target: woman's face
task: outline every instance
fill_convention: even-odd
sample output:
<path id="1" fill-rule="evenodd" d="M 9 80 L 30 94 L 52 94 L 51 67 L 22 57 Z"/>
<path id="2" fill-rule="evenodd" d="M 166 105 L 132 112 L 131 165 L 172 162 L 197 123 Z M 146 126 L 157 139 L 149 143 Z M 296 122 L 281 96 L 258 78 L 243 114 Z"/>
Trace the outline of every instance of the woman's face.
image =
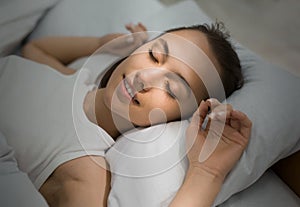
<path id="1" fill-rule="evenodd" d="M 200 68 L 206 65 L 205 61 L 209 61 L 207 57 L 214 63 L 215 59 L 209 47 L 208 41 L 203 33 L 195 30 L 181 30 L 162 35 L 158 38 L 143 45 L 135 51 L 117 67 L 111 76 L 105 89 L 104 98 L 105 105 L 112 111 L 114 115 L 120 116 L 128 120 L 138 126 L 147 126 L 158 123 L 175 120 L 190 116 L 196 109 L 199 102 L 207 95 L 203 83 L 197 74 L 197 67 Z"/>

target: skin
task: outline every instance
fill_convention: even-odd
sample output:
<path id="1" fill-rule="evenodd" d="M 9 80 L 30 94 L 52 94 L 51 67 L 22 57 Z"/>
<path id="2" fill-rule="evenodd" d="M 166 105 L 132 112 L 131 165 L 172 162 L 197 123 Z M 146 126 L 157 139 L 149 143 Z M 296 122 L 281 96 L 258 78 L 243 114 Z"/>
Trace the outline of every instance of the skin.
<path id="1" fill-rule="evenodd" d="M 206 101 L 202 101 L 199 107 L 193 115 L 191 122 L 186 132 L 186 140 L 187 146 L 192 148 L 188 151 L 189 167 L 183 184 L 177 193 L 170 206 L 172 207 L 183 206 L 197 207 L 212 206 L 215 198 L 220 190 L 226 176 L 234 166 L 239 159 L 248 144 L 251 132 L 252 123 L 245 114 L 237 110 L 233 110 L 231 105 L 227 104 L 222 104 L 215 99 L 209 99 Z M 199 155 L 209 132 L 212 134 L 212 139 L 216 138 L 220 139 L 215 149 L 207 159 L 199 162 Z M 205 129 L 200 128 L 208 115 L 209 121 Z M 219 127 L 210 127 L 213 126 L 219 126 L 224 124 L 224 128 L 221 132 Z M 208 114 L 210 108 L 212 111 L 211 115 Z"/>
<path id="2" fill-rule="evenodd" d="M 205 35 L 198 31 L 184 30 L 167 34 L 144 45 L 139 48 L 116 68 L 109 81 L 106 88 L 100 89 L 95 93 L 96 98 L 95 106 L 89 107 L 91 109 L 95 108 L 97 124 L 109 132 L 112 137 L 116 137 L 121 133 L 130 130 L 134 125 L 145 127 L 162 122 L 176 120 L 181 117 L 189 117 L 196 109 L 200 101 L 206 96 L 205 89 L 201 80 L 190 65 L 182 60 L 197 62 L 196 58 L 191 60 L 187 58 L 191 55 L 189 54 L 176 52 L 182 50 L 181 47 L 188 43 L 193 44 L 200 49 L 218 66 Z M 124 89 L 124 78 L 129 83 L 134 94 L 133 100 Z M 152 120 L 148 119 L 152 109 L 159 109 L 164 115 L 159 114 L 152 116 Z M 168 45 L 168 54 L 165 53 L 162 41 Z M 111 117 L 108 122 L 107 116 L 103 116 L 103 113 Z M 152 56 L 149 52 L 150 48 L 152 51 Z"/>
<path id="3" fill-rule="evenodd" d="M 182 116 L 189 116 L 196 110 L 186 133 L 187 145 L 191 147 L 188 152 L 190 165 L 184 182 L 170 206 L 211 206 L 226 176 L 240 157 L 248 142 L 251 129 L 251 122 L 246 115 L 241 112 L 233 110 L 231 106 L 222 104 L 213 99 L 202 101 L 205 94 L 203 86 L 192 68 L 187 63 L 196 59 L 189 59 L 194 53 L 189 54 L 186 50 L 182 53 L 178 53 L 187 43 L 179 40 L 185 39 L 202 49 L 219 71 L 220 69 L 211 51 L 205 35 L 197 31 L 190 31 L 184 30 L 160 37 L 168 42 L 170 55 L 166 57 L 163 53 L 161 44 L 157 43 L 158 39 L 143 45 L 134 51 L 132 55 L 119 65 L 112 75 L 106 88 L 93 91 L 88 94 L 85 100 L 84 109 L 89 119 L 103 128 L 114 138 L 124 131 L 131 129 L 133 125 L 146 126 L 163 121 L 170 121 L 178 119 L 182 111 Z M 46 199 L 50 206 L 106 206 L 110 182 L 110 173 L 101 167 L 105 164 L 105 158 L 94 156 L 87 156 L 71 160 L 59 166 L 41 187 L 40 191 Z M 93 53 L 98 47 L 122 34 L 113 34 L 98 38 L 63 38 L 51 37 L 34 41 L 26 45 L 23 50 L 23 56 L 29 59 L 46 64 L 66 75 L 75 73 L 65 65 L 80 57 Z M 202 162 L 199 162 L 198 158 L 210 129 L 214 136 L 219 136 L 220 140 L 210 157 Z M 203 121 L 208 114 L 210 108 L 215 115 L 209 117 L 210 123 L 219 124 L 225 123 L 224 130 L 220 132 L 208 125 L 205 130 L 201 128 Z M 134 92 L 134 98 L 130 98 L 122 88 L 122 84 L 124 77 L 131 84 Z M 145 31 L 146 29 L 142 24 L 134 25 L 126 25 L 128 30 L 132 32 Z M 165 117 L 154 114 L 150 121 L 149 116 L 150 112 L 157 107 L 164 112 Z M 182 81 L 173 73 L 179 73 L 190 85 L 187 90 L 182 83 L 173 80 Z M 171 97 L 165 85 L 166 81 L 177 98 Z M 152 48 L 154 59 L 147 51 Z M 140 43 L 140 38 L 133 41 Z M 173 79 L 165 74 L 172 74 Z M 200 107 L 196 106 L 201 100 Z M 97 162 L 103 163 L 98 166 Z M 96 117 L 91 116 L 95 113 Z"/>

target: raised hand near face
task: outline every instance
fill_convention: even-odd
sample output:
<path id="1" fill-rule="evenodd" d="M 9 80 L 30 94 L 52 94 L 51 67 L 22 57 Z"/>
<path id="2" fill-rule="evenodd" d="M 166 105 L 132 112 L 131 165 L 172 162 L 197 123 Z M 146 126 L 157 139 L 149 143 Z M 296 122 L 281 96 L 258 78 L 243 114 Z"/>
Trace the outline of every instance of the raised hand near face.
<path id="1" fill-rule="evenodd" d="M 129 23 L 131 24 L 126 24 L 125 27 L 131 34 L 132 35 L 118 34 L 112 34 L 106 35 L 106 39 L 114 40 L 109 42 L 108 43 L 103 49 L 104 52 L 106 52 L 117 55 L 124 56 L 125 56 L 131 53 L 132 51 L 140 46 L 148 40 L 147 28 L 141 23 L 135 24 Z M 116 40 L 113 39 L 118 39 Z"/>
<path id="2" fill-rule="evenodd" d="M 215 99 L 209 99 L 206 101 L 202 101 L 199 107 L 192 117 L 192 120 L 186 132 L 186 138 L 187 146 L 191 147 L 188 153 L 188 156 L 190 164 L 190 168 L 198 168 L 214 175 L 225 177 L 237 162 L 245 149 L 249 141 L 252 124 L 248 117 L 242 112 L 232 109 L 232 106 L 228 104 L 222 104 Z M 202 127 L 204 121 L 208 115 L 208 122 L 204 130 Z"/>

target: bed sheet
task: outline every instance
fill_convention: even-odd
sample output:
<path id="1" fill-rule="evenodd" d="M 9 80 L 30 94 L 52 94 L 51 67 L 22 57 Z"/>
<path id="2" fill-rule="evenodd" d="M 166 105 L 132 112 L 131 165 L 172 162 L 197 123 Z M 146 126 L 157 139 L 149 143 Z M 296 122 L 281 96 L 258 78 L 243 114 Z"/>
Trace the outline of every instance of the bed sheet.
<path id="1" fill-rule="evenodd" d="M 269 206 L 276 207 L 281 207 L 285 206 L 292 207 L 300 207 L 300 198 L 275 174 L 272 170 L 268 170 L 258 181 L 248 188 L 241 192 L 232 196 L 231 198 L 224 203 L 217 207 L 265 207 Z"/>
<path id="2" fill-rule="evenodd" d="M 33 30 L 37 23 L 47 10 L 56 4 L 60 0 L 20 0 L 1 0 L 0 3 L 0 41 L 0 57 L 8 55 L 13 53 L 18 49 L 21 44 L 23 39 Z"/>
<path id="3" fill-rule="evenodd" d="M 46 202 L 39 192 L 35 189 L 27 174 L 19 170 L 17 161 L 14 156 L 14 152 L 12 148 L 8 145 L 4 136 L 0 130 L 0 184 L 1 182 L 0 189 L 0 206 L 7 207 L 15 207 L 19 206 L 26 207 L 34 207 L 32 206 L 44 207 L 48 206 Z M 0 69 L 2 63 L 0 58 Z"/>
<path id="4" fill-rule="evenodd" d="M 164 16 L 159 16 L 158 15 L 163 13 L 160 11 L 158 12 L 153 10 L 153 11 L 156 15 L 155 17 L 151 19 L 148 14 L 148 16 L 141 17 L 140 21 L 146 22 L 148 26 L 150 24 L 149 29 L 154 30 L 163 30 L 170 27 L 174 27 L 183 25 L 196 23 L 209 21 L 209 18 L 207 17 L 200 11 L 200 14 L 197 10 L 197 8 L 195 8 L 190 11 L 194 11 L 189 13 L 191 15 L 184 15 L 180 17 L 180 23 L 178 22 L 176 18 L 168 19 L 164 19 Z M 101 28 L 97 29 L 93 28 L 93 30 L 90 34 L 88 30 L 84 30 L 86 29 L 88 25 L 81 27 L 81 30 L 77 30 L 76 25 L 72 24 L 66 24 L 63 19 L 61 21 L 57 21 L 57 17 L 56 19 L 55 16 L 58 13 L 53 13 L 50 19 L 51 20 L 44 18 L 41 22 L 41 27 L 36 28 L 36 33 L 33 33 L 31 37 L 32 38 L 40 37 L 47 33 L 48 35 L 59 34 L 65 34 L 64 31 L 68 31 L 71 34 L 86 35 L 95 33 L 101 30 Z M 51 28 L 47 28 L 46 32 L 43 31 L 43 27 L 45 29 L 48 20 L 57 23 L 60 27 L 61 25 L 60 31 L 51 30 Z M 119 24 L 114 24 L 107 27 L 104 27 L 103 33 L 104 32 L 112 32 L 116 30 L 117 31 L 122 26 Z M 261 63 L 263 62 L 259 59 L 251 57 L 247 60 L 249 65 L 254 64 L 252 63 L 256 61 L 258 62 L 256 67 L 259 69 L 259 66 L 264 67 L 266 67 L 266 65 Z M 287 146 L 285 150 L 280 151 L 279 147 L 278 146 L 280 145 L 275 145 L 278 147 L 273 149 L 275 153 L 279 154 L 277 158 L 284 155 L 285 157 L 289 152 L 288 153 L 288 148 Z M 186 9 L 195 6 L 195 4 L 182 4 L 177 7 L 178 11 Z M 165 11 L 164 15 L 168 17 L 173 16 L 174 18 L 174 10 L 165 10 Z M 255 76 L 247 76 L 250 77 L 248 80 L 250 82 L 254 80 L 259 80 L 263 78 L 256 76 L 257 74 L 253 75 Z M 231 203 L 225 205 L 231 206 L 235 205 L 233 203 L 238 201 L 240 199 L 233 199 Z M 121 19 L 119 18 L 118 20 L 119 23 L 129 19 L 127 15 L 125 18 Z M 274 199 L 274 195 L 275 194 L 270 194 L 270 199 L 273 195 L 273 199 L 269 200 L 269 202 L 277 199 Z M 269 206 L 274 204 L 274 202 L 271 203 L 273 204 L 266 204 L 267 200 L 264 204 L 264 206 Z M 245 55 L 240 55 L 243 57 L 247 56 L 250 53 L 244 52 Z M 249 175 L 251 176 L 260 177 L 255 174 L 256 173 Z M 251 73 L 250 70 L 249 71 L 245 71 L 246 75 Z M 277 105 L 282 103 L 282 101 L 276 101 Z M 267 163 L 271 165 L 271 157 L 270 159 Z M 79 31 L 78 33 L 72 33 L 74 30 Z M 245 107 L 252 107 L 251 103 Z M 285 206 L 289 206 L 288 205 L 287 200 L 285 202 Z M 66 21 L 72 20 L 72 16 L 70 14 L 70 19 Z M 251 90 L 246 90 L 243 92 L 251 92 Z M 255 195 L 255 194 L 251 197 L 256 200 Z M 248 194 L 247 190 L 242 193 Z M 273 122 L 269 124 L 273 126 L 274 128 L 274 126 Z M 160 17 L 162 21 L 157 21 Z M 286 107 L 287 111 L 288 109 L 293 107 Z M 254 84 L 249 83 L 249 85 L 253 86 Z M 79 18 L 79 22 L 75 22 L 78 24 L 81 20 Z M 226 196 L 225 196 L 220 200 L 225 199 Z M 293 89 L 291 89 L 292 92 L 296 91 Z M 91 22 L 93 26 L 95 22 Z M 260 161 L 258 160 L 253 160 L 258 162 Z M 253 178 L 251 178 L 251 180 L 256 180 Z M 272 69 L 269 65 L 268 68 Z M 107 23 L 103 22 L 101 23 L 105 24 Z M 294 83 L 294 80 L 290 81 Z M 286 96 L 288 94 L 282 94 Z M 294 112 L 298 114 L 298 111 Z M 251 171 L 251 168 L 247 170 Z M 264 185 L 258 185 L 261 187 Z M 261 197 L 261 194 L 257 195 Z M 80 10 L 77 11 L 80 13 Z M 267 88 L 269 87 L 271 86 L 267 86 Z M 299 143 L 298 141 L 298 145 L 299 147 Z M 243 167 L 247 167 L 249 166 L 245 166 Z M 133 19 L 136 20 L 137 18 Z M 67 8 L 66 5 L 65 8 Z M 74 26 L 74 28 L 71 27 Z M 282 75 L 285 76 L 285 74 Z M 296 130 L 296 128 L 293 129 Z M 260 150 L 260 148 L 257 149 Z M 281 152 L 281 154 L 278 153 Z M 263 167 L 266 168 L 266 166 Z M 69 27 L 64 27 L 67 26 Z M 295 133 L 294 131 L 293 134 Z"/>
<path id="5" fill-rule="evenodd" d="M 280 207 L 284 206 L 293 207 L 300 207 L 300 199 L 279 177 L 271 170 L 269 170 L 264 173 L 262 177 L 252 185 L 244 190 L 236 194 L 231 197 L 226 201 L 217 207 L 267 207 L 265 206 Z M 91 61 L 87 58 L 82 58 L 69 65 L 74 68 L 79 69 L 87 62 L 96 65 L 100 63 L 97 62 L 97 58 L 93 58 L 94 62 Z M 166 175 L 170 177 L 175 176 L 170 174 Z M 166 206 L 163 202 L 161 206 Z M 165 203 L 167 204 L 169 201 L 168 199 Z M 175 175 L 177 176 L 183 176 L 181 175 Z M 116 205 L 110 205 L 114 207 Z"/>
<path id="6" fill-rule="evenodd" d="M 270 166 L 279 159 L 299 149 L 300 144 L 299 137 L 299 132 L 290 121 L 295 118 L 294 114 L 299 114 L 299 110 L 295 109 L 296 105 L 290 102 L 286 103 L 286 99 L 282 99 L 282 95 L 291 97 L 294 101 L 299 103 L 300 98 L 296 93 L 296 88 L 300 88 L 299 80 L 273 65 L 268 64 L 254 53 L 248 50 L 239 44 L 235 44 L 243 65 L 243 71 L 246 81 L 245 86 L 230 97 L 228 101 L 240 110 L 247 112 L 254 124 L 253 135 L 248 149 L 234 170 L 225 183 L 221 192 L 216 200 L 216 204 L 220 204 L 234 194 L 246 188 L 256 181 L 263 173 Z M 137 200 L 142 200 L 149 199 L 148 205 L 150 206 L 154 199 L 159 200 L 160 198 L 156 192 L 165 192 L 164 189 L 169 189 L 169 196 L 174 195 L 184 176 L 181 172 L 182 168 L 178 167 L 173 169 L 173 173 L 169 172 L 152 177 L 152 180 L 147 178 L 138 180 L 140 188 L 135 188 L 137 181 L 133 179 L 129 179 L 116 175 L 112 177 L 113 182 L 112 186 L 111 201 L 114 202 L 112 206 L 118 206 L 118 202 L 122 201 L 124 206 L 140 206 L 136 202 L 128 199 L 130 196 L 122 191 L 122 187 L 127 186 L 128 192 L 134 193 Z M 206 22 L 212 22 L 198 7 L 193 1 L 183 1 L 183 2 L 159 11 L 155 13 L 152 18 L 145 18 L 145 22 L 149 29 L 161 31 L 167 28 Z M 111 166 L 119 173 L 124 174 L 124 168 L 127 175 L 129 167 L 128 160 L 125 164 L 115 164 L 115 162 L 110 162 Z M 117 142 L 115 147 L 125 149 L 122 153 L 125 154 L 135 151 L 140 150 L 142 146 L 136 147 L 130 146 L 122 148 L 124 142 Z M 292 106 L 289 111 L 282 111 L 280 107 L 287 104 Z M 110 151 L 108 151 L 108 160 L 120 160 L 119 157 L 112 158 Z M 143 132 L 144 136 L 136 135 L 136 139 L 147 136 L 147 132 Z M 138 158 L 136 163 L 132 162 L 130 166 L 134 165 L 138 166 Z M 286 83 L 285 86 L 279 86 L 278 82 Z M 174 18 L 174 14 L 180 15 L 180 19 Z M 174 172 L 178 172 L 176 179 L 174 177 Z M 189 11 L 189 15 L 184 15 L 185 11 Z M 148 148 L 144 147 L 144 152 L 148 152 Z M 289 141 L 282 138 L 289 136 Z M 153 131 L 149 131 L 148 134 L 153 134 Z M 144 194 L 138 189 L 143 189 Z M 166 132 L 163 136 L 168 137 Z M 290 145 L 285 147 L 286 143 Z M 185 164 L 183 160 L 182 167 Z M 279 98 L 278 94 L 282 94 Z"/>
<path id="7" fill-rule="evenodd" d="M 221 207 L 263 207 L 267 206 L 278 207 L 287 206 L 292 207 L 296 207 L 300 206 L 300 199 L 288 188 L 286 184 L 281 181 L 273 171 L 269 170 L 255 183 L 251 186 L 243 191 L 234 195 L 228 200 L 224 203 L 218 206 Z M 31 186 L 30 191 L 26 190 L 27 196 L 32 198 L 27 202 L 33 203 L 37 203 L 41 202 L 41 198 L 38 194 L 38 192 L 32 188 L 32 183 L 31 185 L 23 178 L 27 179 L 25 175 L 21 173 L 17 174 L 15 170 L 11 173 L 7 172 L 8 167 L 2 168 L 0 167 L 2 170 L 0 173 L 0 177 L 1 183 L 11 183 L 9 191 L 2 189 L 0 196 L 1 205 L 3 202 L 7 202 L 14 203 L 11 205 L 12 207 L 19 200 L 15 200 L 16 202 L 13 202 L 14 200 L 8 200 L 5 198 L 12 198 L 13 196 L 17 196 L 16 192 L 20 192 L 20 187 Z M 6 160 L 1 159 L 3 157 L 0 156 L 0 165 L 6 164 Z M 6 65 L 4 61 L 1 65 L 0 69 L 5 69 Z M 0 186 L 3 187 L 8 185 L 5 184 Z M 40 68 L 40 64 L 35 65 Z M 5 146 L 2 142 L 0 146 Z M 79 67 L 80 63 L 81 62 L 77 62 Z M 25 70 L 27 68 L 21 68 Z M 15 183 L 18 181 L 18 185 Z M 11 58 L 12 60 L 15 58 Z"/>

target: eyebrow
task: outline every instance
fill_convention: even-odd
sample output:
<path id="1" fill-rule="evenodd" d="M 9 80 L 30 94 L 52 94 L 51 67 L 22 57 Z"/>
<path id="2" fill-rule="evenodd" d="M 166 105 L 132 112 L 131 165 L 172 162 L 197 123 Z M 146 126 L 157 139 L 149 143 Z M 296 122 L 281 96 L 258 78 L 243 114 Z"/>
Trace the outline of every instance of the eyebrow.
<path id="1" fill-rule="evenodd" d="M 163 47 L 164 51 L 166 55 L 169 55 L 169 49 L 167 41 L 166 41 L 162 38 L 157 39 L 159 40 Z"/>

